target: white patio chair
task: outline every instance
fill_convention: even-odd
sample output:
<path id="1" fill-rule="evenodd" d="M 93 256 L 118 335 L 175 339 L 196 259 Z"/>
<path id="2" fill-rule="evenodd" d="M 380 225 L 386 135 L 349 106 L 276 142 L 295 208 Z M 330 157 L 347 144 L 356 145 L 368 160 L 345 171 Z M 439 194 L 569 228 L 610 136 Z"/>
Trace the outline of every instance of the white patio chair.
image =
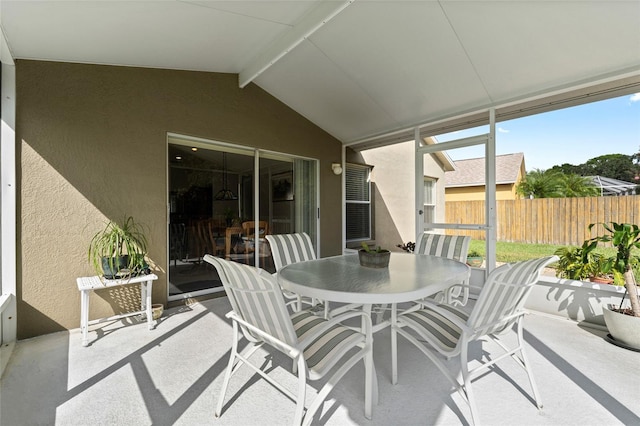
<path id="1" fill-rule="evenodd" d="M 471 387 L 472 379 L 482 375 L 496 363 L 506 357 L 512 357 L 527 373 L 538 409 L 542 408 L 540 397 L 524 349 L 522 318 L 525 313 L 523 307 L 532 287 L 538 280 L 541 271 L 548 264 L 558 260 L 557 255 L 504 265 L 491 272 L 471 313 L 449 304 L 440 304 L 430 299 L 422 300 L 420 309 L 411 309 L 397 315 L 397 320 L 392 326 L 392 383 L 397 383 L 397 332 L 423 352 L 438 368 L 453 385 L 470 407 L 473 424 L 478 423 L 478 412 Z M 468 365 L 470 343 L 487 337 L 496 343 L 505 351 L 496 357 L 489 357 L 478 366 L 470 370 Z M 512 330 L 515 323 L 517 331 L 517 346 L 510 348 L 497 336 Z M 454 357 L 459 358 L 462 381 L 458 380 L 459 375 L 453 374 L 446 363 Z"/>
<path id="2" fill-rule="evenodd" d="M 264 235 L 269 243 L 274 263 L 276 269 L 276 273 L 283 267 L 289 264 L 310 260 L 315 260 L 317 257 L 311 239 L 307 233 L 296 233 L 292 234 L 282 234 Z M 301 296 L 287 290 L 283 290 L 284 298 L 291 299 L 295 298 L 297 301 L 297 306 L 296 310 L 300 311 L 303 304 L 314 306 L 319 304 L 319 301 L 301 297 Z M 327 317 L 328 304 L 324 304 L 325 313 L 325 317 Z"/>
<path id="3" fill-rule="evenodd" d="M 470 236 L 449 235 L 430 233 L 423 233 L 418 236 L 414 251 L 415 254 L 424 254 L 444 257 L 466 263 L 469 245 L 471 240 Z M 467 304 L 469 295 L 468 279 L 460 285 L 456 284 L 436 296 L 436 300 L 445 301 L 449 304 L 463 306 Z"/>
<path id="4" fill-rule="evenodd" d="M 226 391 L 232 374 L 245 364 L 290 398 L 297 402 L 293 424 L 309 424 L 333 387 L 347 371 L 362 359 L 365 366 L 365 416 L 371 420 L 373 388 L 372 327 L 370 318 L 361 312 L 351 312 L 329 320 L 314 315 L 307 310 L 290 314 L 285 305 L 281 290 L 273 276 L 258 268 L 206 255 L 204 260 L 214 265 L 220 276 L 233 310 L 226 315 L 232 320 L 234 337 L 229 361 L 215 413 L 217 418 L 221 415 Z M 250 362 L 249 357 L 265 344 L 291 358 L 295 364 L 298 377 L 297 395 L 277 382 L 262 369 Z M 312 381 L 320 379 L 334 371 L 304 413 L 307 379 Z M 340 325 L 342 321 L 359 316 L 362 321 L 362 329 L 354 329 Z M 242 336 L 239 330 L 250 343 L 242 352 L 238 353 L 238 343 Z"/>

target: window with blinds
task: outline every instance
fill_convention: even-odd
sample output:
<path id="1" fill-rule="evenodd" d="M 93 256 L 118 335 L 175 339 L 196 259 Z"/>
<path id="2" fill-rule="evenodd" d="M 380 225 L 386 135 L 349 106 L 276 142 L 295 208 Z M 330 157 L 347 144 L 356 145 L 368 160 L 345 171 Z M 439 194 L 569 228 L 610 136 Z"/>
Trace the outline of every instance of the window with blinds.
<path id="1" fill-rule="evenodd" d="M 346 220 L 346 242 L 371 239 L 371 206 L 370 167 L 361 165 L 350 164 L 346 164 L 345 176 Z"/>

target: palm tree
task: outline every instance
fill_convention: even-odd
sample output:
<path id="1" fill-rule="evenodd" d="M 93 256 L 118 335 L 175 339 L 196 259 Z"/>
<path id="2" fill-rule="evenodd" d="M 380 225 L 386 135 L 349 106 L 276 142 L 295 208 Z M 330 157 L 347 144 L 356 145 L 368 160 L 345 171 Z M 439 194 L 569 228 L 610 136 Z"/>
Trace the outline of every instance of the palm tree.
<path id="1" fill-rule="evenodd" d="M 596 196 L 600 195 L 598 188 L 594 185 L 590 178 L 577 175 L 578 174 L 562 174 L 559 180 L 560 190 L 564 195 L 564 197 L 579 197 Z"/>
<path id="2" fill-rule="evenodd" d="M 560 178 L 561 174 L 555 171 L 549 170 L 534 169 L 526 174 L 525 178 L 517 185 L 516 192 L 520 195 L 526 198 L 553 198 L 562 197 L 563 195 L 560 189 Z"/>

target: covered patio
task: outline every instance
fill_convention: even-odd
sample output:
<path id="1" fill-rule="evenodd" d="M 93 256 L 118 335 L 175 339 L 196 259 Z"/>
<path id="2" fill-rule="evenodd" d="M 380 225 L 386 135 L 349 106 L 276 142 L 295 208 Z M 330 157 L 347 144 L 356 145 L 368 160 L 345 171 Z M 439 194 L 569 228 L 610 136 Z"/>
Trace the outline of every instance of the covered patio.
<path id="1" fill-rule="evenodd" d="M 227 298 L 217 298 L 193 305 L 173 308 L 165 312 L 156 330 L 149 331 L 143 322 L 125 326 L 119 322 L 92 328 L 92 346 L 82 348 L 79 329 L 19 341 L 1 383 L 0 422 L 4 425 L 35 424 L 84 425 L 90 424 L 153 425 L 278 425 L 291 423 L 295 404 L 245 367 L 232 379 L 222 416 L 216 420 L 213 415 L 229 354 L 231 327 L 224 315 L 230 308 Z M 497 365 L 502 369 L 479 378 L 474 384 L 482 423 L 493 425 L 595 425 L 636 424 L 640 423 L 640 406 L 637 402 L 638 384 L 627 372 L 637 370 L 638 354 L 615 346 L 604 340 L 605 331 L 583 327 L 575 322 L 535 313 L 525 317 L 525 340 L 544 406 L 539 413 L 530 397 L 525 373 L 508 359 Z M 469 410 L 432 364 L 414 347 L 400 338 L 399 384 L 390 384 L 389 329 L 375 335 L 374 356 L 379 380 L 379 404 L 374 407 L 372 422 L 365 419 L 363 409 L 363 367 L 360 363 L 338 383 L 314 420 L 314 424 L 339 425 L 364 425 L 469 424 Z M 295 378 L 285 370 L 291 362 L 259 352 L 255 357 L 273 363 L 272 373 L 295 389 Z M 502 371 L 514 378 L 514 383 Z"/>
<path id="2" fill-rule="evenodd" d="M 86 257 L 87 242 L 104 220 L 131 214 L 150 226 L 150 260 L 159 279 L 153 293 L 154 302 L 167 304 L 169 259 L 168 135 L 174 132 L 194 139 L 219 142 L 260 152 L 284 153 L 318 162 L 318 207 L 312 225 L 318 232 L 318 256 L 341 254 L 345 246 L 345 176 L 334 176 L 332 163 L 345 164 L 346 153 L 413 140 L 419 145 L 427 137 L 640 91 L 640 1 L 516 1 L 230 1 L 0 1 L 0 55 L 2 70 L 0 307 L 2 336 L 0 371 L 6 362 L 0 390 L 0 424 L 211 424 L 232 333 L 224 315 L 230 308 L 224 297 L 168 309 L 157 328 L 149 332 L 144 324 L 116 324 L 92 330 L 100 337 L 88 348 L 81 347 L 79 298 L 74 279 L 91 273 Z M 540 415 L 525 390 L 498 373 L 477 381 L 481 419 L 488 424 L 640 424 L 637 384 L 626 373 L 637 370 L 637 354 L 605 342 L 605 331 L 534 313 L 526 319 L 527 341 L 545 407 Z M 456 424 L 469 422 L 466 407 L 419 352 L 403 342 L 399 385 L 390 385 L 388 332 L 377 335 L 374 349 L 381 395 L 371 423 L 363 416 L 361 370 L 353 369 L 334 391 L 316 422 L 322 424 Z M 229 402 L 217 424 L 288 424 L 294 404 L 260 380 L 249 379 L 249 385 Z M 102 315 L 115 311 L 107 299 L 93 299 Z M 495 128 L 486 149 L 489 162 L 495 155 Z M 276 361 L 273 373 L 287 376 Z M 239 391 L 240 380 L 232 382 L 231 393 Z M 406 214 L 418 224 L 417 209 Z"/>

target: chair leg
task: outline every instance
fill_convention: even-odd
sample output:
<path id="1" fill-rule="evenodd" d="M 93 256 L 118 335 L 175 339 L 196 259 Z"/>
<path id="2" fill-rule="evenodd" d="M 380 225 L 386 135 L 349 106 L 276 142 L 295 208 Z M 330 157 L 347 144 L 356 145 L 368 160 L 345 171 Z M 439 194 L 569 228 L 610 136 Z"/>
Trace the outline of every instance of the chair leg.
<path id="1" fill-rule="evenodd" d="M 468 364 L 468 342 L 464 342 L 463 345 L 460 356 L 461 366 L 461 371 L 463 382 L 464 389 L 464 393 L 466 396 L 467 402 L 470 408 L 471 416 L 473 425 L 479 424 L 478 412 L 477 407 L 475 403 L 475 398 L 471 386 L 471 378 L 469 373 Z"/>
<path id="2" fill-rule="evenodd" d="M 522 319 L 518 323 L 517 329 L 519 350 L 520 354 L 520 362 L 527 374 L 531 388 L 533 393 L 537 408 L 540 410 L 543 408 L 542 402 L 533 374 L 531 370 L 529 361 L 527 356 L 525 352 L 524 345 Z"/>
<path id="3" fill-rule="evenodd" d="M 301 354 L 298 358 L 297 366 L 298 382 L 298 393 L 296 401 L 296 407 L 294 419 L 294 425 L 298 425 L 302 424 L 306 395 L 306 370 L 304 358 Z M 307 419 L 305 415 L 305 422 Z"/>
<path id="4" fill-rule="evenodd" d="M 223 383 L 215 412 L 215 417 L 220 417 L 222 409 L 224 403 L 224 399 L 228 386 L 232 372 L 234 369 L 235 359 L 237 354 L 238 344 L 238 327 L 236 322 L 234 320 L 233 325 L 233 342 L 230 356 Z"/>
<path id="5" fill-rule="evenodd" d="M 392 372 L 392 384 L 397 384 L 397 378 L 398 374 L 397 369 L 397 315 L 397 305 L 392 303 L 391 318 L 391 350 Z"/>

